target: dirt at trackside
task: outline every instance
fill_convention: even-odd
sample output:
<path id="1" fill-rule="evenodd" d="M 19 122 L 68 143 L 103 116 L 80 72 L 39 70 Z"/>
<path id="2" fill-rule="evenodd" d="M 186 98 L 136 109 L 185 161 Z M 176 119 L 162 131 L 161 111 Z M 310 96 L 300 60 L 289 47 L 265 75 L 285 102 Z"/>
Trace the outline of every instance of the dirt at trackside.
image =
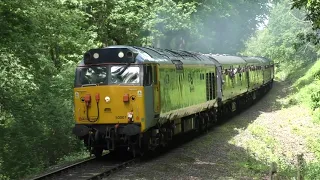
<path id="1" fill-rule="evenodd" d="M 108 179 L 267 179 L 269 170 L 268 165 L 273 161 L 278 163 L 279 168 L 285 168 L 295 164 L 295 158 L 296 154 L 303 153 L 307 161 L 312 161 L 316 157 L 308 148 L 308 137 L 312 137 L 319 136 L 320 127 L 313 124 L 309 113 L 307 109 L 299 106 L 283 107 L 281 99 L 285 97 L 288 93 L 286 84 L 282 82 L 275 82 L 273 89 L 262 99 L 253 106 L 224 124 L 211 130 L 208 134 L 195 139 L 167 153 L 148 162 L 142 163 L 135 166 L 129 167 L 108 177 Z"/>

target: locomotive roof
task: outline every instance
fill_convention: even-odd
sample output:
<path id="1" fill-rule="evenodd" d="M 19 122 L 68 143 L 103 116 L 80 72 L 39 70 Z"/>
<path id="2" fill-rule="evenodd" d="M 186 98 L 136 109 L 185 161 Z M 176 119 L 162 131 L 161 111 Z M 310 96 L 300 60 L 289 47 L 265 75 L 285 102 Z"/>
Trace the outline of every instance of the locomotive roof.
<path id="1" fill-rule="evenodd" d="M 88 51 L 85 55 L 90 56 L 91 59 L 86 61 L 86 62 L 91 63 L 92 60 L 96 63 L 116 63 L 118 62 L 123 63 L 128 62 L 133 63 L 131 62 L 140 63 L 146 63 L 150 62 L 162 64 L 171 64 L 175 61 L 180 61 L 184 64 L 216 64 L 210 58 L 202 54 L 189 51 L 164 49 L 148 47 L 131 46 L 117 45 L 109 46 L 104 48 L 96 49 L 92 49 Z M 125 56 L 127 52 L 131 52 L 135 55 L 129 57 Z M 92 58 L 92 54 L 101 54 L 95 56 L 98 58 L 92 59 Z M 123 52 L 121 56 L 120 58 L 120 52 Z"/>
<path id="2" fill-rule="evenodd" d="M 213 64 L 213 62 L 207 57 L 199 53 L 191 52 L 192 51 L 174 50 L 164 49 L 148 47 L 142 47 L 132 46 L 135 48 L 139 50 L 142 54 L 144 53 L 148 54 L 151 58 L 144 59 L 145 62 L 156 62 L 163 63 L 167 62 L 171 63 L 171 60 L 179 60 L 185 64 Z"/>
<path id="3" fill-rule="evenodd" d="M 193 64 L 213 65 L 236 64 L 247 64 L 256 63 L 269 64 L 271 61 L 268 59 L 261 57 L 252 57 L 227 55 L 209 54 L 203 54 L 189 51 L 179 50 L 175 50 L 163 49 L 151 47 L 128 46 L 122 45 L 116 45 L 103 48 L 91 49 L 84 54 L 84 58 L 80 65 L 88 64 L 111 63 L 149 63 L 170 64 L 174 63 Z"/>

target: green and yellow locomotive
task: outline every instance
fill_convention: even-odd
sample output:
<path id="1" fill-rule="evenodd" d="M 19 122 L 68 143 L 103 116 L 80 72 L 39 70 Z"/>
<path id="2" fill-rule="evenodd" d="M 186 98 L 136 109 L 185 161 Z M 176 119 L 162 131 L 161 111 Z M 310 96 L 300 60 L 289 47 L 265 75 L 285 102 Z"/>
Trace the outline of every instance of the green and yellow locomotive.
<path id="1" fill-rule="evenodd" d="M 76 70 L 74 93 L 74 107 L 76 124 L 73 130 L 74 134 L 83 140 L 93 154 L 99 157 L 104 149 L 114 151 L 123 149 L 130 150 L 135 154 L 154 149 L 160 145 L 164 146 L 176 135 L 194 131 L 204 131 L 216 123 L 219 118 L 225 114 L 229 114 L 239 109 L 257 96 L 263 94 L 271 87 L 273 76 L 273 63 L 265 58 L 253 57 L 224 56 L 146 47 L 126 46 L 110 46 L 102 49 L 92 49 L 85 53 L 84 58 L 78 66 Z"/>

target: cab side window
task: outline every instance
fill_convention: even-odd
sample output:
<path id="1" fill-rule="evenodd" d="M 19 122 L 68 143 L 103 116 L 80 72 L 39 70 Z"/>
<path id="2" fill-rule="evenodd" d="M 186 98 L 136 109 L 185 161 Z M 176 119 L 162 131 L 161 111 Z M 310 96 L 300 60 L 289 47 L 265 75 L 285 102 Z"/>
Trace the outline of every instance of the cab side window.
<path id="1" fill-rule="evenodd" d="M 151 86 L 153 81 L 153 77 L 152 66 L 150 65 L 145 65 L 143 68 L 143 72 L 144 70 L 143 75 L 144 77 L 143 78 L 144 86 Z"/>

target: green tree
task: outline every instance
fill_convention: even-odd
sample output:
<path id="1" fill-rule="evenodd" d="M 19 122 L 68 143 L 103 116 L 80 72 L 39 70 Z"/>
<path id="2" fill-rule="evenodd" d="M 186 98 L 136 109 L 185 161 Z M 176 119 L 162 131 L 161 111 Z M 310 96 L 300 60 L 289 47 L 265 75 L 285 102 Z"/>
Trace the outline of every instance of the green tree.
<path id="1" fill-rule="evenodd" d="M 310 23 L 303 20 L 305 14 L 303 11 L 295 10 L 290 10 L 290 0 L 286 0 L 275 5 L 270 14 L 269 22 L 266 28 L 262 30 L 257 32 L 246 44 L 247 49 L 244 52 L 245 55 L 256 56 L 255 55 L 267 57 L 274 60 L 275 62 L 279 64 L 279 68 L 286 74 L 287 74 L 295 68 L 303 64 L 308 63 L 311 61 L 315 61 L 317 57 L 317 48 L 310 43 L 304 42 L 297 38 L 297 34 L 307 34 L 312 32 L 312 27 Z"/>
<path id="2" fill-rule="evenodd" d="M 192 44 L 187 48 L 203 52 L 228 53 L 235 54 L 244 48 L 244 43 L 257 29 L 258 25 L 264 21 L 269 12 L 269 8 L 268 1 L 264 0 L 254 1 L 245 1 L 243 0 L 239 1 L 227 0 L 223 1 L 218 0 L 214 1 L 205 1 L 201 2 L 201 6 L 199 6 L 196 14 L 194 14 L 194 18 L 197 19 L 195 26 L 199 28 L 200 38 L 196 37 L 191 40 Z"/>
<path id="3" fill-rule="evenodd" d="M 64 155 L 79 150 L 80 146 L 71 133 L 71 128 L 73 124 L 72 103 L 72 87 L 75 62 L 80 60 L 83 52 L 95 44 L 96 33 L 91 30 L 87 22 L 88 15 L 75 3 L 59 1 L 49 1 L 32 0 L 28 1 L 1 1 L 0 6 L 1 19 L 0 24 L 2 26 L 0 36 L 0 76 L 1 84 L 0 91 L 1 95 L 0 102 L 1 135 L 0 140 L 3 148 L 0 153 L 0 173 L 13 178 L 17 178 L 39 170 L 52 164 Z"/>
<path id="4" fill-rule="evenodd" d="M 303 42 L 304 41 L 310 42 L 317 45 L 320 41 L 319 35 L 320 23 L 320 12 L 319 8 L 320 6 L 320 2 L 316 0 L 292 0 L 293 2 L 291 7 L 293 8 L 291 9 L 302 9 L 306 11 L 305 20 L 312 22 L 312 29 L 315 31 L 310 32 L 307 34 L 298 34 L 299 40 L 300 38 Z"/>
<path id="5" fill-rule="evenodd" d="M 320 2 L 317 0 L 292 0 L 292 8 L 302 9 L 306 10 L 306 20 L 310 20 L 312 23 L 314 29 L 319 29 L 320 27 L 320 20 L 319 22 L 320 16 L 320 11 L 319 6 L 320 8 Z"/>

